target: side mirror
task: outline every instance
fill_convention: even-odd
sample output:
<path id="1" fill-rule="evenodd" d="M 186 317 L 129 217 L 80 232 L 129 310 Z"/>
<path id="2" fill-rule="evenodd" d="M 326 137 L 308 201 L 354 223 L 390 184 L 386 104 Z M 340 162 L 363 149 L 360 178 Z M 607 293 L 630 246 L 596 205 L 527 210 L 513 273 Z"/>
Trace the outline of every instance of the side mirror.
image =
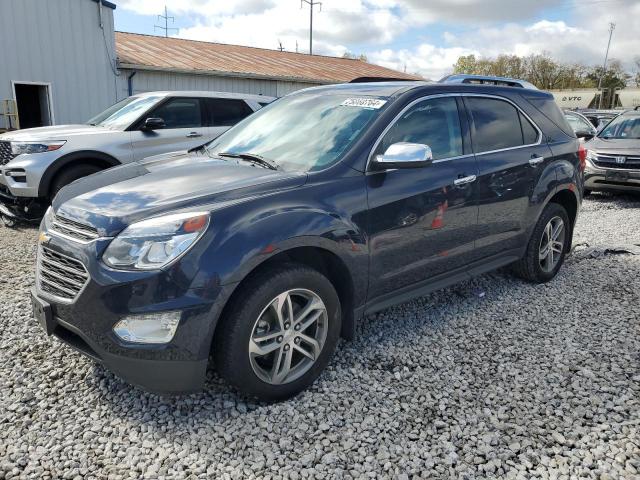
<path id="1" fill-rule="evenodd" d="M 164 128 L 165 127 L 165 123 L 163 119 L 161 118 L 157 118 L 153 117 L 151 118 L 147 118 L 144 123 L 142 127 L 142 130 L 147 131 L 151 131 Z"/>
<path id="2" fill-rule="evenodd" d="M 596 132 L 592 131 L 577 131 L 575 132 L 577 137 L 585 140 L 589 140 L 593 138 L 596 134 Z"/>
<path id="3" fill-rule="evenodd" d="M 373 163 L 376 169 L 390 169 L 413 168 L 417 168 L 429 166 L 433 163 L 433 157 L 431 149 L 428 145 L 413 143 L 399 142 L 401 143 L 395 143 L 388 147 L 384 154 L 375 156 Z"/>

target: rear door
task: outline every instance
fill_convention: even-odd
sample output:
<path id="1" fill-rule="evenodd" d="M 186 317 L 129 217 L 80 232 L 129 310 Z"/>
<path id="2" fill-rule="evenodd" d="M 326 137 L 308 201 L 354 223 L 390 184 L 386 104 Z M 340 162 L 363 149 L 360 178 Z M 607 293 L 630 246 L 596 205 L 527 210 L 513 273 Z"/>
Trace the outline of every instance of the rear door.
<path id="1" fill-rule="evenodd" d="M 433 279 L 464 267 L 472 258 L 478 213 L 476 176 L 479 172 L 468 141 L 468 124 L 465 117 L 458 113 L 462 104 L 455 96 L 422 99 L 406 109 L 384 135 L 373 154 L 382 154 L 392 144 L 402 142 L 426 144 L 432 149 L 434 161 L 431 166 L 411 169 L 392 169 L 368 172 L 366 176 L 369 208 L 370 276 L 369 298 L 373 299 Z"/>
<path id="2" fill-rule="evenodd" d="M 142 118 L 131 134 L 134 159 L 139 160 L 150 156 L 174 151 L 187 150 L 205 143 L 210 136 L 210 127 L 206 126 L 206 106 L 203 99 L 194 97 L 173 97 L 162 103 Z M 164 128 L 152 131 L 144 131 L 140 129 L 147 118 L 162 118 L 166 124 Z"/>
<path id="3" fill-rule="evenodd" d="M 219 98 L 207 98 L 208 112 L 208 125 L 210 125 L 209 141 L 217 137 L 228 129 L 253 113 L 253 109 L 243 99 Z"/>
<path id="4" fill-rule="evenodd" d="M 478 225 L 478 238 L 476 242 L 475 255 L 480 259 L 502 254 L 514 254 L 512 250 L 520 248 L 525 244 L 529 210 L 537 181 L 546 164 L 550 162 L 552 154 L 539 128 L 513 103 L 501 97 L 483 96 L 464 96 L 470 119 L 472 144 L 479 168 L 478 187 L 479 208 Z"/>

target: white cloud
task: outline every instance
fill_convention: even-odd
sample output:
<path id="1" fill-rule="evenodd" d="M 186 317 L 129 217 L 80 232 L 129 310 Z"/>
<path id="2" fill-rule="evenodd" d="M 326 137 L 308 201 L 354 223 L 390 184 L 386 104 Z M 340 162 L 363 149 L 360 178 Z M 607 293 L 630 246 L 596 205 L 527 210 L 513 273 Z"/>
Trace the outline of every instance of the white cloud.
<path id="1" fill-rule="evenodd" d="M 640 52 L 640 0 L 577 1 L 547 0 L 394 0 L 323 0 L 322 11 L 317 10 L 314 19 L 314 53 L 340 55 L 348 50 L 367 54 L 370 61 L 389 67 L 419 73 L 434 80 L 450 72 L 458 56 L 473 53 L 480 56 L 495 56 L 502 53 L 522 55 L 546 52 L 563 61 L 599 64 L 602 60 L 607 39 L 609 20 L 617 23 L 610 55 L 629 64 Z M 280 40 L 287 51 L 294 51 L 297 43 L 300 52 L 308 52 L 309 7 L 300 8 L 299 0 L 166 0 L 170 12 L 177 17 L 177 24 L 185 25 L 184 18 L 191 18 L 191 25 L 180 30 L 179 37 L 276 49 Z M 141 14 L 156 15 L 162 7 L 157 0 L 118 0 L 118 7 Z M 442 42 L 435 42 L 428 34 L 432 31 L 441 31 L 443 25 L 449 30 L 442 33 Z M 539 20 L 548 8 L 554 9 L 554 20 Z M 415 45 L 408 44 L 407 33 L 415 39 Z M 399 38 L 403 39 L 402 48 L 395 45 Z"/>

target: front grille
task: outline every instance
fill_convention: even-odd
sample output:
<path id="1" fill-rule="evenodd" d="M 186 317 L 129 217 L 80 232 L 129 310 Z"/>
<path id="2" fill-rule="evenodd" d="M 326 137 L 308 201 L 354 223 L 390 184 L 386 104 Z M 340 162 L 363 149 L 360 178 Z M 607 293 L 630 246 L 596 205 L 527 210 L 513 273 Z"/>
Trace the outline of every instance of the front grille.
<path id="1" fill-rule="evenodd" d="M 37 271 L 37 280 L 39 288 L 43 292 L 63 300 L 73 301 L 84 287 L 88 281 L 89 277 L 87 270 L 80 261 L 59 253 L 45 246 L 40 246 L 38 254 Z"/>
<path id="2" fill-rule="evenodd" d="M 596 157 L 598 159 L 594 161 L 597 167 L 620 169 L 633 170 L 640 169 L 640 156 L 619 156 L 598 154 Z M 618 159 L 624 159 L 624 162 L 618 162 Z"/>
<path id="3" fill-rule="evenodd" d="M 96 228 L 55 215 L 50 226 L 52 232 L 61 234 L 83 243 L 90 242 L 100 237 Z"/>
<path id="4" fill-rule="evenodd" d="M 5 165 L 15 157 L 12 152 L 10 142 L 4 141 L 0 141 L 0 165 Z"/>

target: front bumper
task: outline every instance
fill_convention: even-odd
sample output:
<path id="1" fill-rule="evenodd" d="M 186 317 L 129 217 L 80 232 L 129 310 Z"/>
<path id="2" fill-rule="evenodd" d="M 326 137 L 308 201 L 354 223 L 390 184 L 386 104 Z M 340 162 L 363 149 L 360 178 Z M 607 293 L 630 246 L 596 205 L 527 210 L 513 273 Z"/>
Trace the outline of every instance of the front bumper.
<path id="1" fill-rule="evenodd" d="M 601 168 L 588 161 L 584 174 L 584 187 L 586 190 L 599 191 L 619 191 L 640 192 L 640 170 L 636 169 Z"/>
<path id="2" fill-rule="evenodd" d="M 73 302 L 51 296 L 40 288 L 38 274 L 33 296 L 49 305 L 50 325 L 46 330 L 56 338 L 111 370 L 127 382 L 152 392 L 173 394 L 199 391 L 204 384 L 214 329 L 223 307 L 235 285 L 222 286 L 212 282 L 205 288 L 192 288 L 193 283 L 185 280 L 186 272 L 178 262 L 170 270 L 149 272 L 125 272 L 110 270 L 98 260 L 109 242 L 102 239 L 83 246 L 64 238 L 51 236 L 45 247 L 81 261 L 89 274 L 89 279 Z M 113 326 L 125 316 L 164 311 L 181 311 L 181 319 L 175 335 L 169 343 L 157 345 L 128 343 L 122 340 L 113 333 Z"/>

